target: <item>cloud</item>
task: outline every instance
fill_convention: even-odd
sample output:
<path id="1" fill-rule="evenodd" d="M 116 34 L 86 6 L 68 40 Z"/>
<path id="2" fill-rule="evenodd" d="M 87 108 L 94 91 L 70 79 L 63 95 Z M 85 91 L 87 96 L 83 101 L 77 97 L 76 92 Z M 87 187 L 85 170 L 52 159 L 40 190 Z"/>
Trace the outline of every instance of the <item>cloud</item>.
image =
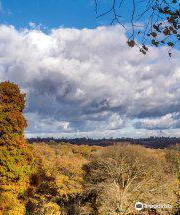
<path id="1" fill-rule="evenodd" d="M 28 135 L 46 134 L 65 135 L 83 135 L 108 136 L 129 135 L 133 136 L 137 135 L 156 134 L 158 129 L 173 129 L 178 129 L 178 120 L 175 120 L 173 113 L 179 114 L 180 110 L 180 66 L 179 59 L 180 55 L 179 51 L 174 50 L 174 58 L 167 58 L 167 48 L 151 48 L 150 53 L 146 56 L 142 56 L 137 49 L 131 49 L 126 46 L 126 33 L 120 26 L 108 27 L 99 27 L 95 29 L 84 29 L 80 30 L 71 28 L 62 28 L 54 29 L 48 34 L 36 29 L 26 29 L 19 31 L 12 26 L 1 25 L 0 28 L 0 81 L 9 80 L 18 83 L 27 94 L 27 103 L 26 114 L 29 122 Z"/>
<path id="2" fill-rule="evenodd" d="M 36 23 L 33 22 L 29 22 L 29 26 L 32 28 L 36 28 Z"/>
<path id="3" fill-rule="evenodd" d="M 173 118 L 172 114 L 168 114 L 159 118 L 153 119 L 146 119 L 139 121 L 134 124 L 135 128 L 142 129 L 140 128 L 144 128 L 150 130 L 161 129 L 159 130 L 168 129 L 172 128 L 175 123 Z"/>

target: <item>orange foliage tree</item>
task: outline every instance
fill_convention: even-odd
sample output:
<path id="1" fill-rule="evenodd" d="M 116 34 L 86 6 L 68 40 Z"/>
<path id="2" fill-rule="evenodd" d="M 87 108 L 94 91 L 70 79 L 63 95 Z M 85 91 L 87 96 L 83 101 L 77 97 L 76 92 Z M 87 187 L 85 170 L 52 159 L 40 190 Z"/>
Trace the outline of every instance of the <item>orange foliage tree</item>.
<path id="1" fill-rule="evenodd" d="M 25 141 L 23 133 L 25 128 L 27 125 L 26 120 L 23 115 L 23 111 L 25 107 L 25 94 L 21 93 L 19 88 L 16 84 L 8 82 L 2 82 L 0 85 L 0 214 L 10 214 L 12 215 L 25 214 L 25 208 L 23 203 L 21 199 L 27 188 L 29 183 L 29 175 L 31 174 L 33 157 L 29 148 Z"/>

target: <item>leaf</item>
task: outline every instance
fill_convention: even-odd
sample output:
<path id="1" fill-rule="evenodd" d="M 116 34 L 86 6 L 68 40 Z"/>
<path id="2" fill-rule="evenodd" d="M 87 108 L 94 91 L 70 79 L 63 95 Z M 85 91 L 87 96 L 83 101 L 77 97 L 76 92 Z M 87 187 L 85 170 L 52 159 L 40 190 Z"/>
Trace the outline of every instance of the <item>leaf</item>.
<path id="1" fill-rule="evenodd" d="M 155 32 L 151 32 L 151 34 L 153 37 L 157 37 L 157 33 Z"/>
<path id="2" fill-rule="evenodd" d="M 134 47 L 135 45 L 135 41 L 134 40 L 131 40 L 127 41 L 128 46 L 130 47 Z"/>
<path id="3" fill-rule="evenodd" d="M 174 45 L 174 43 L 172 42 L 168 42 L 168 44 L 167 42 L 168 46 L 173 47 Z"/>

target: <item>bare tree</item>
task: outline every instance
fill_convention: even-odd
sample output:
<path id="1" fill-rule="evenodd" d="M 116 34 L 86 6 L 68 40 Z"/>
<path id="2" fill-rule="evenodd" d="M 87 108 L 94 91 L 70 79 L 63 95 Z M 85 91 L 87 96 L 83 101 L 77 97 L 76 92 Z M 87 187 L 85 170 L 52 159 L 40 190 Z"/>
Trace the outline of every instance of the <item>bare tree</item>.
<path id="1" fill-rule="evenodd" d="M 92 204 L 96 204 L 99 214 L 120 215 L 136 213 L 136 210 L 134 206 L 136 202 L 140 201 L 144 203 L 150 203 L 155 204 L 157 203 L 162 204 L 176 201 L 176 197 L 173 192 L 177 189 L 177 185 L 175 177 L 171 176 L 166 170 L 167 163 L 162 152 L 155 153 L 153 150 L 147 149 L 140 146 L 126 145 L 119 146 L 106 147 L 104 150 L 97 153 L 92 160 L 92 161 L 85 166 L 86 175 L 85 173 L 85 186 L 88 192 L 96 195 L 96 201 Z"/>
<path id="2" fill-rule="evenodd" d="M 141 53 L 146 54 L 148 50 L 148 46 L 152 45 L 156 47 L 160 46 L 165 45 L 169 46 L 169 56 L 171 56 L 171 49 L 177 44 L 180 39 L 180 0 L 109 0 L 111 4 L 109 8 L 105 11 L 101 12 L 100 8 L 102 4 L 105 4 L 103 0 L 95 0 L 95 10 L 98 19 L 105 16 L 111 16 L 111 24 L 117 23 L 127 30 L 125 20 L 131 23 L 130 31 L 127 43 L 129 47 L 138 46 Z M 123 15 L 125 10 L 127 14 Z"/>

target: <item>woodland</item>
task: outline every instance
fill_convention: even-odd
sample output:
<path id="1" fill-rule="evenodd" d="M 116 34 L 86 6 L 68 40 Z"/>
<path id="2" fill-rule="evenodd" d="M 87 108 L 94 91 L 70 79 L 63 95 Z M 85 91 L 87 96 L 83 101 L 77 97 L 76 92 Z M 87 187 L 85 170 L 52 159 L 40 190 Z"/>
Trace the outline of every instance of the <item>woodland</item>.
<path id="1" fill-rule="evenodd" d="M 28 143 L 25 138 L 24 133 L 27 123 L 23 113 L 25 106 L 25 94 L 22 94 L 17 84 L 3 81 L 0 85 L 0 215 L 111 215 L 156 214 L 180 214 L 180 147 L 178 144 L 162 149 L 155 149 L 149 148 L 136 144 L 125 143 L 117 144 L 105 147 L 100 146 L 78 145 L 62 142 L 57 143 L 53 141 L 48 142 Z M 135 209 L 135 202 L 154 204 L 170 204 L 174 206 L 170 209 L 159 208 L 157 209 L 144 209 L 140 212 Z"/>

